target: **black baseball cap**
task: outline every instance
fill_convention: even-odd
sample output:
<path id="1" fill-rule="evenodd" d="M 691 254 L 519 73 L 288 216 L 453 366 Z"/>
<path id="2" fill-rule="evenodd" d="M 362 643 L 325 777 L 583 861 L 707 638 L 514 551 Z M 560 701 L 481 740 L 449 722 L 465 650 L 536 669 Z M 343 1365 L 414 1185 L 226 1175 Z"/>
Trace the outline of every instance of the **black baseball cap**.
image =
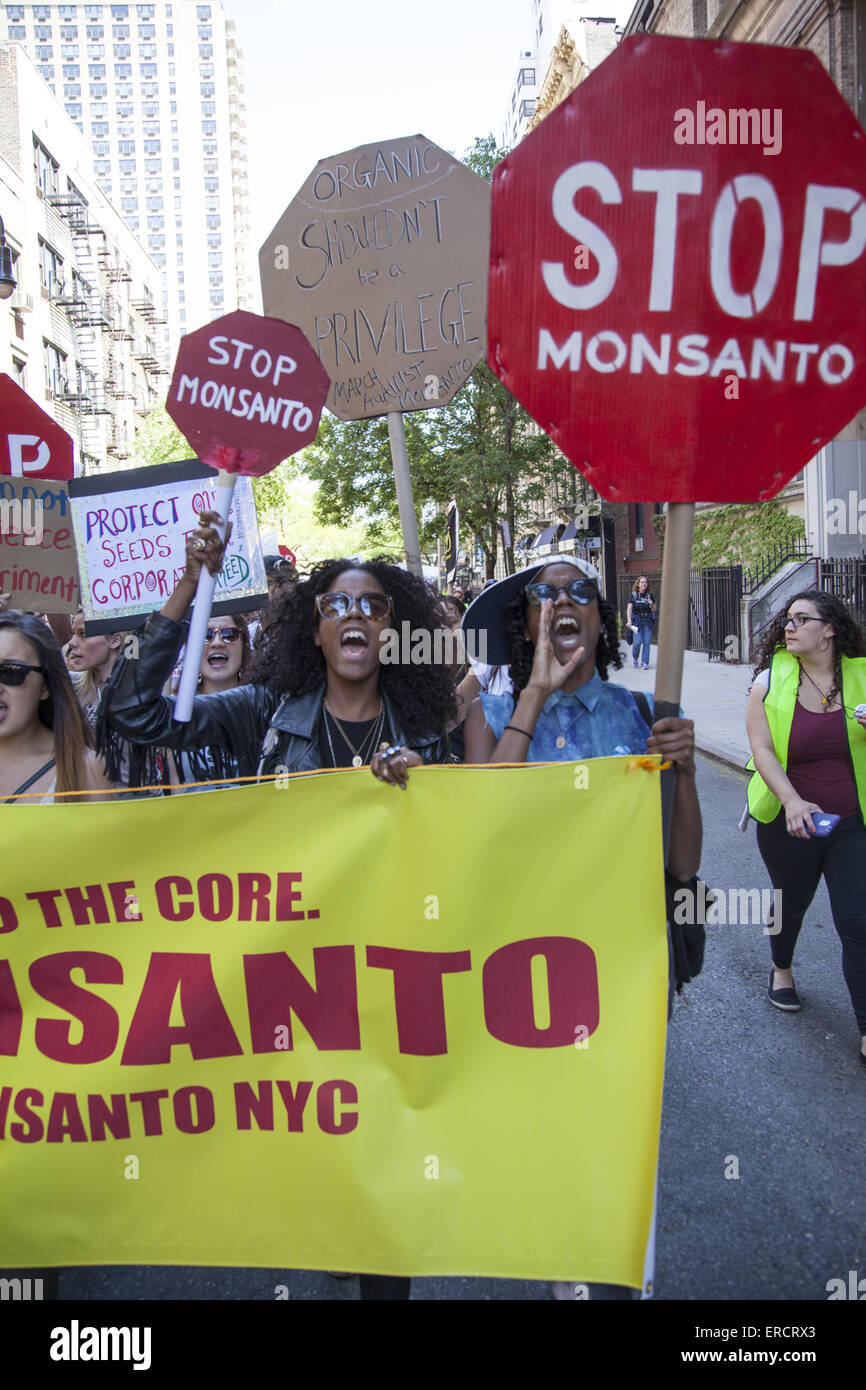
<path id="1" fill-rule="evenodd" d="M 491 665 L 506 665 L 509 659 L 503 610 L 513 598 L 545 568 L 558 564 L 570 564 L 598 586 L 600 577 L 597 569 L 587 561 L 570 554 L 553 554 L 487 587 L 470 605 L 460 622 L 464 634 L 474 633 L 472 644 L 466 643 L 470 651 L 485 651 L 484 640 L 478 635 L 485 631 L 487 663 Z"/>

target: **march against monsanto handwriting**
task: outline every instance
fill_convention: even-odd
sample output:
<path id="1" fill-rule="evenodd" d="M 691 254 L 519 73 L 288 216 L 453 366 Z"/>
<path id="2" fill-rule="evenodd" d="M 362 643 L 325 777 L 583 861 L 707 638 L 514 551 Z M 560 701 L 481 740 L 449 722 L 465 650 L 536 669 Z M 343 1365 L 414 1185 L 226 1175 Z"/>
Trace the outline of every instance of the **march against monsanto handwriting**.
<path id="1" fill-rule="evenodd" d="M 186 537 L 198 527 L 198 513 L 214 507 L 215 474 L 196 461 L 73 480 L 69 486 L 81 581 L 82 604 L 89 630 L 100 630 L 91 620 L 106 622 L 140 618 L 161 607 L 184 572 Z M 255 608 L 267 589 L 250 478 L 238 478 L 230 514 L 233 528 L 222 570 L 218 577 L 214 609 L 216 613 Z"/>

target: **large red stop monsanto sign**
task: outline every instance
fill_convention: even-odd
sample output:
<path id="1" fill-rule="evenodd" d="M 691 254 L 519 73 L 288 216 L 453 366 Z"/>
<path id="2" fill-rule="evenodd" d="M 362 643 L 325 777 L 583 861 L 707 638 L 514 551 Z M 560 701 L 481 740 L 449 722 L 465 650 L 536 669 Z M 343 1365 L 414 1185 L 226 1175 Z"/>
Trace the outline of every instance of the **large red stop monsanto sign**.
<path id="1" fill-rule="evenodd" d="M 596 488 L 610 500 L 743 501 L 771 497 L 866 404 L 866 136 L 816 58 L 807 52 L 768 46 L 639 36 L 629 39 L 497 167 L 493 183 L 488 361 L 505 384 Z"/>

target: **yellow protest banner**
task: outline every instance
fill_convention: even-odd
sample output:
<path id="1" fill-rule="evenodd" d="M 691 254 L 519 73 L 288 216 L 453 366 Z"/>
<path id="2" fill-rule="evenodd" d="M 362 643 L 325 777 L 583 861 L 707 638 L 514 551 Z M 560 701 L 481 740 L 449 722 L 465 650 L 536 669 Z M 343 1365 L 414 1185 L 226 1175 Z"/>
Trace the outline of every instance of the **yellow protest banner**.
<path id="1" fill-rule="evenodd" d="M 172 1264 L 321 1268 L 408 1275 L 456 1274 L 601 1281 L 640 1286 L 653 1206 L 665 1036 L 667 964 L 657 771 L 625 757 L 515 769 L 429 768 L 413 770 L 406 792 L 378 784 L 366 769 L 301 777 L 288 782 L 139 802 L 0 807 L 0 1265 Z"/>

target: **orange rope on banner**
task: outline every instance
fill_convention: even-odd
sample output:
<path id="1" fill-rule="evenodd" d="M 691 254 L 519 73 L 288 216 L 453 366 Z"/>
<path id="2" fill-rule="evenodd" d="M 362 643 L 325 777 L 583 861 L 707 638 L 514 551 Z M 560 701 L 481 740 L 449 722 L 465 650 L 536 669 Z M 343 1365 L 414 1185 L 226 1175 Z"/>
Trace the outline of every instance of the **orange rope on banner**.
<path id="1" fill-rule="evenodd" d="M 124 786 L 94 790 L 86 789 L 50 793 L 54 799 L 77 797 L 107 799 L 114 796 L 129 795 L 130 789 L 136 793 L 161 792 L 184 792 L 193 788 L 227 789 L 237 785 L 270 783 L 286 777 L 294 779 L 333 773 L 352 773 L 365 770 L 353 768 L 322 768 L 294 772 L 219 779 L 219 781 L 202 781 L 179 784 L 171 784 L 169 790 L 162 784 L 147 785 L 131 789 Z M 426 769 L 443 769 L 458 766 L 471 769 L 544 767 L 557 766 L 558 762 L 537 763 L 515 762 L 470 764 L 425 764 Z M 672 766 L 671 762 L 659 763 L 656 755 L 630 758 L 627 764 L 627 771 L 639 768 L 650 771 L 662 771 Z M 45 792 L 25 792 L 1 799 L 5 802 L 28 800 L 42 801 Z M 582 761 L 579 759 L 568 759 L 569 763 Z"/>

